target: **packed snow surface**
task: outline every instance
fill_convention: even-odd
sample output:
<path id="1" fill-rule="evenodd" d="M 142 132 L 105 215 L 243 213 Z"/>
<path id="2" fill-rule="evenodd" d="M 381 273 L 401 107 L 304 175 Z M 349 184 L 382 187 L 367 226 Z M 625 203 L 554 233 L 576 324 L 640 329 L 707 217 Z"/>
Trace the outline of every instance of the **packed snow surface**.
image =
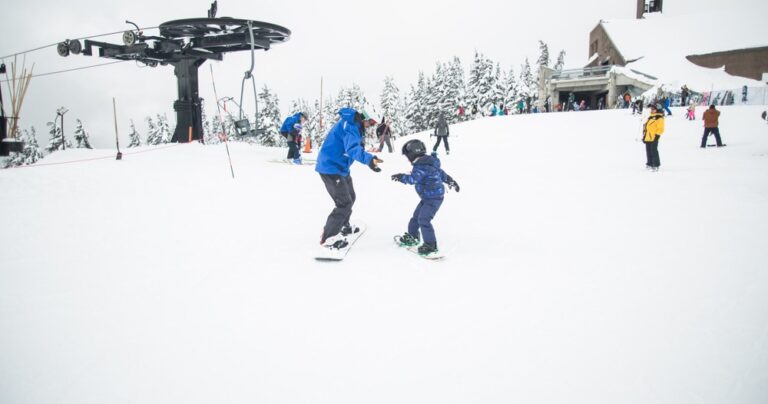
<path id="1" fill-rule="evenodd" d="M 764 107 L 723 107 L 720 128 L 727 147 L 699 149 L 703 121 L 686 121 L 676 108 L 660 144 L 661 172 L 646 172 L 640 120 L 623 110 L 487 118 L 451 127 L 451 155 L 441 154 L 444 169 L 461 184 L 461 193 L 449 192 L 434 222 L 444 261 L 430 262 L 395 247 L 391 237 L 402 233 L 418 200 L 413 188 L 390 181 L 390 175 L 410 170 L 402 155 L 384 153 L 381 174 L 356 163 L 352 172 L 357 193 L 353 219 L 369 226 L 343 263 L 321 263 L 313 259 L 331 201 L 313 167 L 268 162 L 286 151 L 229 143 L 236 178 L 232 180 L 224 145 L 189 144 L 127 150 L 121 162 L 108 150 L 73 150 L 52 154 L 35 167 L 0 170 L 0 246 L 0 402 L 12 404 L 231 403 L 765 403 L 768 392 L 768 125 L 758 117 Z"/>

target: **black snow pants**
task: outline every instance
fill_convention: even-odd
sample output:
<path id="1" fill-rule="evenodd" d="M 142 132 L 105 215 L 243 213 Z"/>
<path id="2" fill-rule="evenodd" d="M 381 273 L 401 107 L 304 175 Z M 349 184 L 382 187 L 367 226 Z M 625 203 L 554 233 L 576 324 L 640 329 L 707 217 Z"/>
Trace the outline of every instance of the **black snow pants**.
<path id="1" fill-rule="evenodd" d="M 653 142 L 649 142 L 645 143 L 646 149 L 647 161 L 646 165 L 650 167 L 660 167 L 660 159 L 658 149 L 658 145 L 660 137 L 657 136 Z"/>
<path id="2" fill-rule="evenodd" d="M 722 146 L 722 143 L 720 135 L 719 128 L 717 127 L 713 127 L 715 128 L 705 128 L 701 143 L 701 147 L 706 147 L 707 140 L 710 133 L 714 134 L 717 146 Z"/>
<path id="3" fill-rule="evenodd" d="M 446 152 L 449 152 L 449 148 L 448 137 L 446 136 L 437 136 L 437 140 L 433 148 L 433 151 L 437 151 L 438 148 L 442 140 L 444 144 Z"/>
<path id="4" fill-rule="evenodd" d="M 356 197 L 351 176 L 346 176 L 330 174 L 319 174 L 329 194 L 334 201 L 335 207 L 328 217 L 325 225 L 322 238 L 321 243 L 325 241 L 328 237 L 334 236 L 340 232 L 343 226 L 348 224 Z"/>

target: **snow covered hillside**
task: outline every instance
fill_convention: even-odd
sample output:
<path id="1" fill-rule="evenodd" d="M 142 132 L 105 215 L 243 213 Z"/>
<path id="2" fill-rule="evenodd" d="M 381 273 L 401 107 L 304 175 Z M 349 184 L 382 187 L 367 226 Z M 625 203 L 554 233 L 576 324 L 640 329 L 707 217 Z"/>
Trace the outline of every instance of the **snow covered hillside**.
<path id="1" fill-rule="evenodd" d="M 41 164 L 107 157 L 101 160 L 0 171 L 0 246 L 0 402 L 9 404 L 230 403 L 764 403 L 768 393 L 768 151 L 768 126 L 758 116 L 765 107 L 723 107 L 720 128 L 726 148 L 698 148 L 704 123 L 684 120 L 682 109 L 674 109 L 660 144 L 661 172 L 647 172 L 639 119 L 622 110 L 486 118 L 451 127 L 451 155 L 441 153 L 444 169 L 461 184 L 461 193 L 449 192 L 434 222 L 444 261 L 430 262 L 395 247 L 391 236 L 402 233 L 418 200 L 414 188 L 390 181 L 390 175 L 410 169 L 400 153 L 381 153 L 383 173 L 356 164 L 352 172 L 358 197 L 352 218 L 370 226 L 343 263 L 322 263 L 312 260 L 331 201 L 313 167 L 269 163 L 286 151 L 230 144 L 236 179 L 231 179 L 224 145 L 189 144 L 144 149 L 117 162 L 109 150 L 70 150 L 47 157 Z"/>

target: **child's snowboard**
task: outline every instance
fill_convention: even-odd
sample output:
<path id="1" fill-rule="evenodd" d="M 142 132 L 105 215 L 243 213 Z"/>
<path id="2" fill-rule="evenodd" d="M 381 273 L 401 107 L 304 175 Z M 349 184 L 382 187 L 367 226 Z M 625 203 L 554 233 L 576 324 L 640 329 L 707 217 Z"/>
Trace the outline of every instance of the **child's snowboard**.
<path id="1" fill-rule="evenodd" d="M 367 227 L 365 224 L 357 223 L 359 231 L 351 234 L 346 237 L 348 244 L 345 248 L 339 249 L 331 249 L 321 246 L 319 252 L 314 258 L 319 261 L 342 261 L 360 237 L 366 231 Z"/>
<path id="2" fill-rule="evenodd" d="M 422 258 L 429 260 L 440 260 L 445 258 L 445 256 L 442 252 L 438 251 L 437 252 L 426 255 L 419 254 L 418 249 L 419 245 L 413 246 L 409 246 L 401 245 L 398 239 L 401 236 L 394 236 L 394 241 L 397 246 L 401 248 L 409 251 Z"/>

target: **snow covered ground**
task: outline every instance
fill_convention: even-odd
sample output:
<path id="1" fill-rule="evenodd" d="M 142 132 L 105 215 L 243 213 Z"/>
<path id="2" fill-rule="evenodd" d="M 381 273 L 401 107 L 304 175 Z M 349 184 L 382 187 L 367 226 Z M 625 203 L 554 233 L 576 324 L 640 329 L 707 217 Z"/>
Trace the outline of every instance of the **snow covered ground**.
<path id="1" fill-rule="evenodd" d="M 758 117 L 764 107 L 724 107 L 720 126 L 727 148 L 698 148 L 703 121 L 687 122 L 676 108 L 660 144 L 662 171 L 647 173 L 639 120 L 623 110 L 488 118 L 452 127 L 451 155 L 443 157 L 444 168 L 461 184 L 461 193 L 450 192 L 434 223 L 445 260 L 431 263 L 393 246 L 391 236 L 402 233 L 418 199 L 413 188 L 390 181 L 389 175 L 409 169 L 400 153 L 383 154 L 382 174 L 357 164 L 352 171 L 358 198 L 352 218 L 367 222 L 369 229 L 343 263 L 322 263 L 312 260 L 331 201 L 313 168 L 269 163 L 286 151 L 230 143 L 236 178 L 231 179 L 224 146 L 181 145 L 126 155 L 119 163 L 105 150 L 59 152 L 43 160 L 43 164 L 106 156 L 103 160 L 0 171 L 0 377 L 0 403 L 233 403 L 764 403 L 768 392 L 768 125 Z"/>

